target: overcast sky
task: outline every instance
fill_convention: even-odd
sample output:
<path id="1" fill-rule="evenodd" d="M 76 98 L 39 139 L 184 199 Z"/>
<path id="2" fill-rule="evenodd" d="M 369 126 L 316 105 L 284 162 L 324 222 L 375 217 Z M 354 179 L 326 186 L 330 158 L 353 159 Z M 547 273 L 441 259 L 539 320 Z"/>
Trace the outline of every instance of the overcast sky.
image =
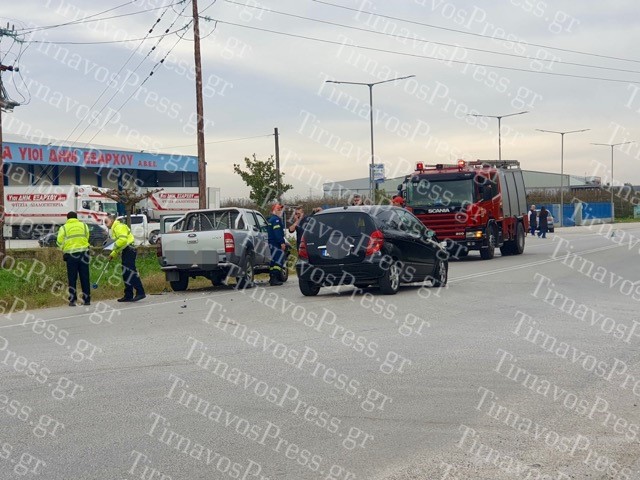
<path id="1" fill-rule="evenodd" d="M 245 195 L 248 191 L 231 167 L 253 153 L 263 159 L 274 153 L 273 129 L 278 126 L 285 179 L 295 185 L 294 196 L 319 195 L 321 183 L 367 176 L 370 151 L 368 87 L 325 83 L 325 79 L 372 83 L 412 75 L 416 77 L 373 87 L 375 153 L 390 176 L 407 174 L 414 162 L 438 163 L 464 159 L 496 159 L 498 155 L 498 120 L 466 114 L 505 115 L 525 111 L 530 113 L 502 119 L 502 159 L 519 159 L 524 169 L 560 172 L 560 135 L 537 132 L 541 129 L 564 131 L 586 129 L 590 131 L 565 136 L 565 173 L 609 177 L 610 148 L 589 144 L 640 141 L 640 58 L 637 53 L 640 37 L 637 1 L 580 2 L 574 1 L 511 0 L 484 2 L 445 0 L 237 0 L 200 0 L 201 22 L 208 185 L 221 187 L 223 198 Z M 24 103 L 5 119 L 5 140 L 30 140 L 15 134 L 28 128 L 48 138 L 128 149 L 196 154 L 192 31 L 190 26 L 191 4 L 162 0 L 139 0 L 92 18 L 120 17 L 35 31 L 21 38 L 33 41 L 81 43 L 143 38 L 157 19 L 162 18 L 146 41 L 97 44 L 14 43 L 6 36 L 0 43 L 1 62 L 12 65 L 18 54 L 22 77 L 6 72 L 2 78 L 11 97 Z M 4 3 L 0 15 L 20 28 L 54 25 L 79 20 L 123 4 L 126 0 L 25 0 Z M 640 184 L 640 142 L 615 148 L 614 181 Z M 166 29 L 179 30 L 183 31 L 158 38 Z"/>

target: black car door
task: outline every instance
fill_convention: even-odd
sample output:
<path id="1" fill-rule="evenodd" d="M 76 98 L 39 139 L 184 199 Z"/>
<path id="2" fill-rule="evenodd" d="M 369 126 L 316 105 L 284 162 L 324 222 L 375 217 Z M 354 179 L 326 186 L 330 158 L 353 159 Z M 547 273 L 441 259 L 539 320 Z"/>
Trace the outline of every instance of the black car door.
<path id="1" fill-rule="evenodd" d="M 405 210 L 401 210 L 399 214 L 401 218 L 408 235 L 411 239 L 412 246 L 411 251 L 411 261 L 415 266 L 418 273 L 423 276 L 431 275 L 435 265 L 436 255 L 438 248 L 437 243 L 428 235 L 428 231 L 424 225 L 412 214 Z"/>
<path id="2" fill-rule="evenodd" d="M 401 215 L 402 210 L 398 208 L 381 210 L 375 217 L 380 222 L 386 242 L 392 243 L 400 253 L 400 261 L 405 265 L 404 269 L 403 282 L 407 282 L 418 281 L 413 277 L 417 276 L 420 277 L 425 275 L 422 271 L 424 267 L 419 260 L 420 251 L 412 236 L 406 221 Z"/>

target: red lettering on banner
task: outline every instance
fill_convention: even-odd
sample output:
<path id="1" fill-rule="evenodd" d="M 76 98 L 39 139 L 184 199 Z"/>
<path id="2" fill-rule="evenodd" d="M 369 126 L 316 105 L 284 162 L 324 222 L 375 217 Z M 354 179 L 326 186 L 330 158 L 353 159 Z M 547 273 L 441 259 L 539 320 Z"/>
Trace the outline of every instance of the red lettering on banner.
<path id="1" fill-rule="evenodd" d="M 7 159 L 12 160 L 12 153 L 11 148 L 7 145 L 5 145 L 3 149 L 3 151 L 2 155 L 3 159 Z"/>

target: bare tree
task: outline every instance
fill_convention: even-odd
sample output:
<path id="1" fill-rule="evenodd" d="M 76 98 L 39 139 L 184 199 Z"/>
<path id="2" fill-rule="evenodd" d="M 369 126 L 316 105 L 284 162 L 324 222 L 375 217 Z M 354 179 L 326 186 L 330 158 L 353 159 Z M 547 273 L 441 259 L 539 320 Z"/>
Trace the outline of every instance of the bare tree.
<path id="1" fill-rule="evenodd" d="M 162 191 L 162 188 L 140 192 L 133 189 L 124 189 L 120 190 L 114 189 L 102 189 L 97 187 L 93 187 L 93 191 L 99 193 L 103 196 L 124 205 L 126 212 L 126 222 L 129 227 L 131 226 L 131 215 L 135 208 L 136 204 L 145 199 L 150 197 L 156 193 Z"/>

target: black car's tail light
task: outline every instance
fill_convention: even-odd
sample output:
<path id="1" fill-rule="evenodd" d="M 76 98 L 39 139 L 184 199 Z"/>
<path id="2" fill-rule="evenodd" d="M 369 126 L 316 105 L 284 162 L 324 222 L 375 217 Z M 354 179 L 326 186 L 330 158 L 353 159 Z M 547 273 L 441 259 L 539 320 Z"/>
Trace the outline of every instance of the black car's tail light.
<path id="1" fill-rule="evenodd" d="M 302 241 L 301 239 L 300 245 L 298 251 L 298 258 L 301 258 L 307 260 L 309 259 L 307 248 L 307 242 L 305 237 L 303 236 Z"/>
<path id="2" fill-rule="evenodd" d="M 377 252 L 380 251 L 384 243 L 384 237 L 383 233 L 379 230 L 375 230 L 370 236 L 366 249 L 365 255 L 368 256 L 372 255 Z"/>

